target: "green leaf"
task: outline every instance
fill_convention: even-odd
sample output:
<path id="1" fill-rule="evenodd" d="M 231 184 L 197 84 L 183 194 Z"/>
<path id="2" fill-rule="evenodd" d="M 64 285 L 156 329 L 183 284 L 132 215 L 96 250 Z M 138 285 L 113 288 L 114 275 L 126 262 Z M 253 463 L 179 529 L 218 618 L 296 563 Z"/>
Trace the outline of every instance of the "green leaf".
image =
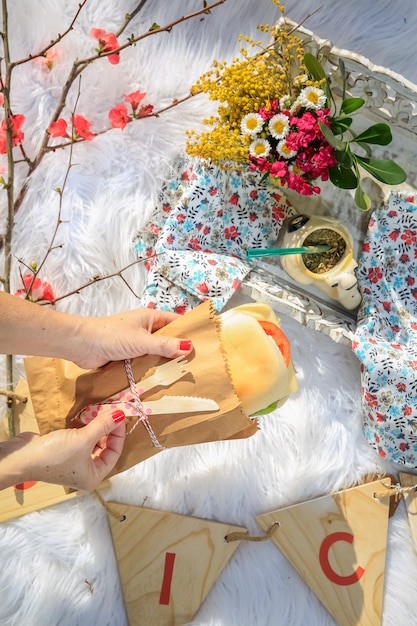
<path id="1" fill-rule="evenodd" d="M 153 31 L 158 30 L 160 29 L 160 25 L 158 25 L 155 21 L 149 29 L 149 31 Z"/>
<path id="2" fill-rule="evenodd" d="M 385 160 L 369 158 L 363 158 L 355 155 L 357 162 L 376 179 L 381 182 L 390 185 L 397 185 L 405 181 L 407 177 L 406 172 L 392 160 Z"/>
<path id="3" fill-rule="evenodd" d="M 329 169 L 329 177 L 331 182 L 337 187 L 343 189 L 355 189 L 358 184 L 358 179 L 353 169 L 348 170 L 339 164 Z"/>
<path id="4" fill-rule="evenodd" d="M 383 123 L 377 123 L 361 133 L 356 137 L 352 140 L 359 143 L 364 142 L 381 145 L 388 145 L 392 140 L 392 136 L 391 131 L 388 125 Z"/>
<path id="5" fill-rule="evenodd" d="M 346 169 L 351 169 L 353 164 L 353 160 L 352 155 L 349 150 L 345 150 L 341 151 L 335 151 L 335 157 L 342 168 Z"/>
<path id="6" fill-rule="evenodd" d="M 361 98 L 348 98 L 344 100 L 343 101 L 341 107 L 341 112 L 345 114 L 350 114 L 357 110 L 363 106 L 365 102 L 365 100 Z"/>
<path id="7" fill-rule="evenodd" d="M 308 71 L 313 78 L 317 81 L 322 81 L 323 79 L 327 79 L 324 69 L 318 60 L 314 55 L 310 53 L 306 53 L 304 56 L 304 63 Z"/>
<path id="8" fill-rule="evenodd" d="M 348 130 L 351 125 L 352 121 L 353 121 L 352 118 L 346 117 L 342 117 L 344 118 L 333 118 L 331 121 L 331 129 L 332 131 L 335 135 L 342 134 Z"/>
<path id="9" fill-rule="evenodd" d="M 345 143 L 340 140 L 334 135 L 332 131 L 327 125 L 322 122 L 319 122 L 319 126 L 325 138 L 329 144 L 333 147 L 338 150 L 345 150 Z"/>
<path id="10" fill-rule="evenodd" d="M 253 414 L 253 416 L 257 416 L 264 415 L 270 413 L 278 407 L 278 401 L 275 401 L 267 407 Z"/>
<path id="11" fill-rule="evenodd" d="M 368 195 L 364 192 L 359 184 L 356 190 L 355 195 L 355 202 L 358 207 L 363 211 L 368 211 L 371 207 L 371 201 Z"/>

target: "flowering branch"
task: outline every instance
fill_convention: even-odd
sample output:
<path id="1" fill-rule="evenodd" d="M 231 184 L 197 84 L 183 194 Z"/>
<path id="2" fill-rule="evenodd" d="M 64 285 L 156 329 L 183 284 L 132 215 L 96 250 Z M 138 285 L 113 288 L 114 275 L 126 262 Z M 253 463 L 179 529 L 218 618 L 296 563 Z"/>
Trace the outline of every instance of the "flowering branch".
<path id="1" fill-rule="evenodd" d="M 56 189 L 60 197 L 57 221 L 48 249 L 41 263 L 28 265 L 20 261 L 30 272 L 21 276 L 24 288 L 21 295 L 28 298 L 38 290 L 47 302 L 54 304 L 64 298 L 76 293 L 94 283 L 113 277 L 119 276 L 133 294 L 137 296 L 124 277 L 123 272 L 139 261 L 134 262 L 119 271 L 107 276 L 97 276 L 72 292 L 56 299 L 49 284 L 42 282 L 38 275 L 51 251 L 56 248 L 55 241 L 57 232 L 61 222 L 62 196 L 71 166 L 72 148 L 74 143 L 91 139 L 111 128 L 92 134 L 89 121 L 72 111 L 70 135 L 66 134 L 67 123 L 60 118 L 66 105 L 71 88 L 87 67 L 105 56 L 111 64 L 117 64 L 123 51 L 149 36 L 170 31 L 179 24 L 203 14 L 208 14 L 227 0 L 218 0 L 210 5 L 204 0 L 202 9 L 181 17 L 164 26 L 153 24 L 147 32 L 137 36 L 131 35 L 126 42 L 120 45 L 117 38 L 121 36 L 136 15 L 143 9 L 147 0 L 140 0 L 133 11 L 127 14 L 117 33 L 107 33 L 102 29 L 93 28 L 90 35 L 99 41 L 95 54 L 83 59 L 74 61 L 63 85 L 48 125 L 34 154 L 30 156 L 23 147 L 24 133 L 22 129 L 25 119 L 23 115 L 12 113 L 10 94 L 13 72 L 19 67 L 35 59 L 44 58 L 49 70 L 53 65 L 53 48 L 71 32 L 88 0 L 80 0 L 78 7 L 68 27 L 37 52 L 15 61 L 11 59 L 9 45 L 8 0 L 1 0 L 3 22 L 1 35 L 4 52 L 4 76 L 0 74 L 0 104 L 4 105 L 5 118 L 0 125 L 0 153 L 7 154 L 7 182 L 3 176 L 4 167 L 0 165 L 0 182 L 7 195 L 7 218 L 4 236 L 0 237 L 0 250 L 4 248 L 5 259 L 3 276 L 0 280 L 6 292 L 11 291 L 12 244 L 15 215 L 25 200 L 31 178 L 47 153 L 71 145 L 70 159 L 62 189 Z M 122 108 L 109 116 L 113 127 L 123 128 L 131 120 L 151 116 L 157 116 L 189 99 L 191 95 L 178 99 L 174 98 L 172 103 L 154 112 L 152 105 L 138 106 L 145 93 L 135 92 L 124 98 L 133 108 L 130 116 Z M 12 410 L 13 392 L 13 359 L 9 354 L 6 358 L 7 400 L 9 431 L 12 437 L 14 432 L 14 423 Z M 23 183 L 16 190 L 15 164 L 21 164 L 27 167 Z M 57 146 L 50 145 L 51 139 L 64 135 L 68 140 Z M 14 158 L 13 150 L 16 146 L 20 152 L 20 158 Z"/>

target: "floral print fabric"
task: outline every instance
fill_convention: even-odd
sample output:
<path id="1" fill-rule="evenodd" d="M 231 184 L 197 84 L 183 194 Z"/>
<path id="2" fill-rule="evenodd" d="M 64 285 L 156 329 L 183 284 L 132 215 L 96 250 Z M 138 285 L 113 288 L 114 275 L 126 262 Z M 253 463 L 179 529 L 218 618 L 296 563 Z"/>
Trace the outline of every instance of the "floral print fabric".
<path id="1" fill-rule="evenodd" d="M 218 312 L 235 292 L 252 267 L 246 260 L 245 249 L 253 247 L 267 247 L 276 240 L 283 221 L 295 212 L 279 189 L 260 184 L 261 175 L 239 170 L 225 170 L 196 159 L 182 157 L 177 160 L 172 178 L 167 181 L 161 192 L 158 204 L 144 232 L 139 232 L 135 240 L 135 249 L 140 256 L 148 259 L 146 265 L 148 272 L 146 284 L 141 302 L 142 306 L 175 311 L 183 313 L 205 300 L 211 299 Z"/>
<path id="2" fill-rule="evenodd" d="M 391 194 L 385 207 L 376 211 L 371 218 L 358 269 L 358 280 L 363 299 L 358 315 L 358 321 L 353 350 L 361 362 L 364 430 L 368 440 L 381 457 L 412 468 L 417 468 L 417 228 L 417 199 L 411 195 Z"/>

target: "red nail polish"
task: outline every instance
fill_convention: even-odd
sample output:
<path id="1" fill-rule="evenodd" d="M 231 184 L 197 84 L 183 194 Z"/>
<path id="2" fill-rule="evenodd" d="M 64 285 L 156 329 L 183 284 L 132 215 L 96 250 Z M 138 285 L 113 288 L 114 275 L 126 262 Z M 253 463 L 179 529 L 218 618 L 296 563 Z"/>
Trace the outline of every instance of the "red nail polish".
<path id="1" fill-rule="evenodd" d="M 125 418 L 125 414 L 120 410 L 118 410 L 112 413 L 112 418 L 115 423 L 117 423 L 122 422 Z"/>
<path id="2" fill-rule="evenodd" d="M 188 340 L 182 340 L 180 343 L 180 350 L 185 351 L 186 351 L 190 350 L 192 346 L 192 342 Z"/>

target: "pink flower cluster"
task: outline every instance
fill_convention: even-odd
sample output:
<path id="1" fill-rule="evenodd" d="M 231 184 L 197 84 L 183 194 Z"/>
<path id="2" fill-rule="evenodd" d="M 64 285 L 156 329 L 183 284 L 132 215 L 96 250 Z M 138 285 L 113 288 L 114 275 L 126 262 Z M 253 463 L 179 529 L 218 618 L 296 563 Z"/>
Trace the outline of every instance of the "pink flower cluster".
<path id="1" fill-rule="evenodd" d="M 90 33 L 93 38 L 98 40 L 98 46 L 97 50 L 98 54 L 111 52 L 119 48 L 119 44 L 116 35 L 113 33 L 109 33 L 102 29 L 96 28 L 92 28 Z M 113 54 L 111 54 L 107 57 L 110 63 L 114 65 L 119 63 L 120 59 L 120 55 L 118 51 Z"/>
<path id="2" fill-rule="evenodd" d="M 320 188 L 312 183 L 318 179 L 325 181 L 329 179 L 329 168 L 337 164 L 334 148 L 327 142 L 319 126 L 319 121 L 330 127 L 329 117 L 330 109 L 319 109 L 312 111 L 307 111 L 302 108 L 293 113 L 288 110 L 279 111 L 279 102 L 271 101 L 268 106 L 264 107 L 258 111 L 259 115 L 267 122 L 278 112 L 288 117 L 289 125 L 289 130 L 285 138 L 285 147 L 291 155 L 289 158 L 283 158 L 277 150 L 278 141 L 268 134 L 267 139 L 271 149 L 268 155 L 258 158 L 250 155 L 250 170 L 263 172 L 276 179 L 281 186 L 290 188 L 303 195 L 320 194 Z"/>
<path id="3" fill-rule="evenodd" d="M 112 109 L 110 110 L 108 114 L 112 127 L 124 129 L 128 123 L 135 119 L 151 115 L 153 111 L 153 105 L 150 104 L 139 106 L 146 94 L 145 92 L 136 91 L 124 96 L 124 101 L 131 105 L 131 114 L 125 104 L 121 103 L 117 105 Z"/>
<path id="4" fill-rule="evenodd" d="M 39 302 L 43 301 L 54 302 L 55 297 L 52 286 L 46 281 L 41 280 L 40 278 L 31 273 L 26 273 L 22 277 L 23 288 L 17 290 L 14 295 L 28 299 L 33 302 Z"/>

